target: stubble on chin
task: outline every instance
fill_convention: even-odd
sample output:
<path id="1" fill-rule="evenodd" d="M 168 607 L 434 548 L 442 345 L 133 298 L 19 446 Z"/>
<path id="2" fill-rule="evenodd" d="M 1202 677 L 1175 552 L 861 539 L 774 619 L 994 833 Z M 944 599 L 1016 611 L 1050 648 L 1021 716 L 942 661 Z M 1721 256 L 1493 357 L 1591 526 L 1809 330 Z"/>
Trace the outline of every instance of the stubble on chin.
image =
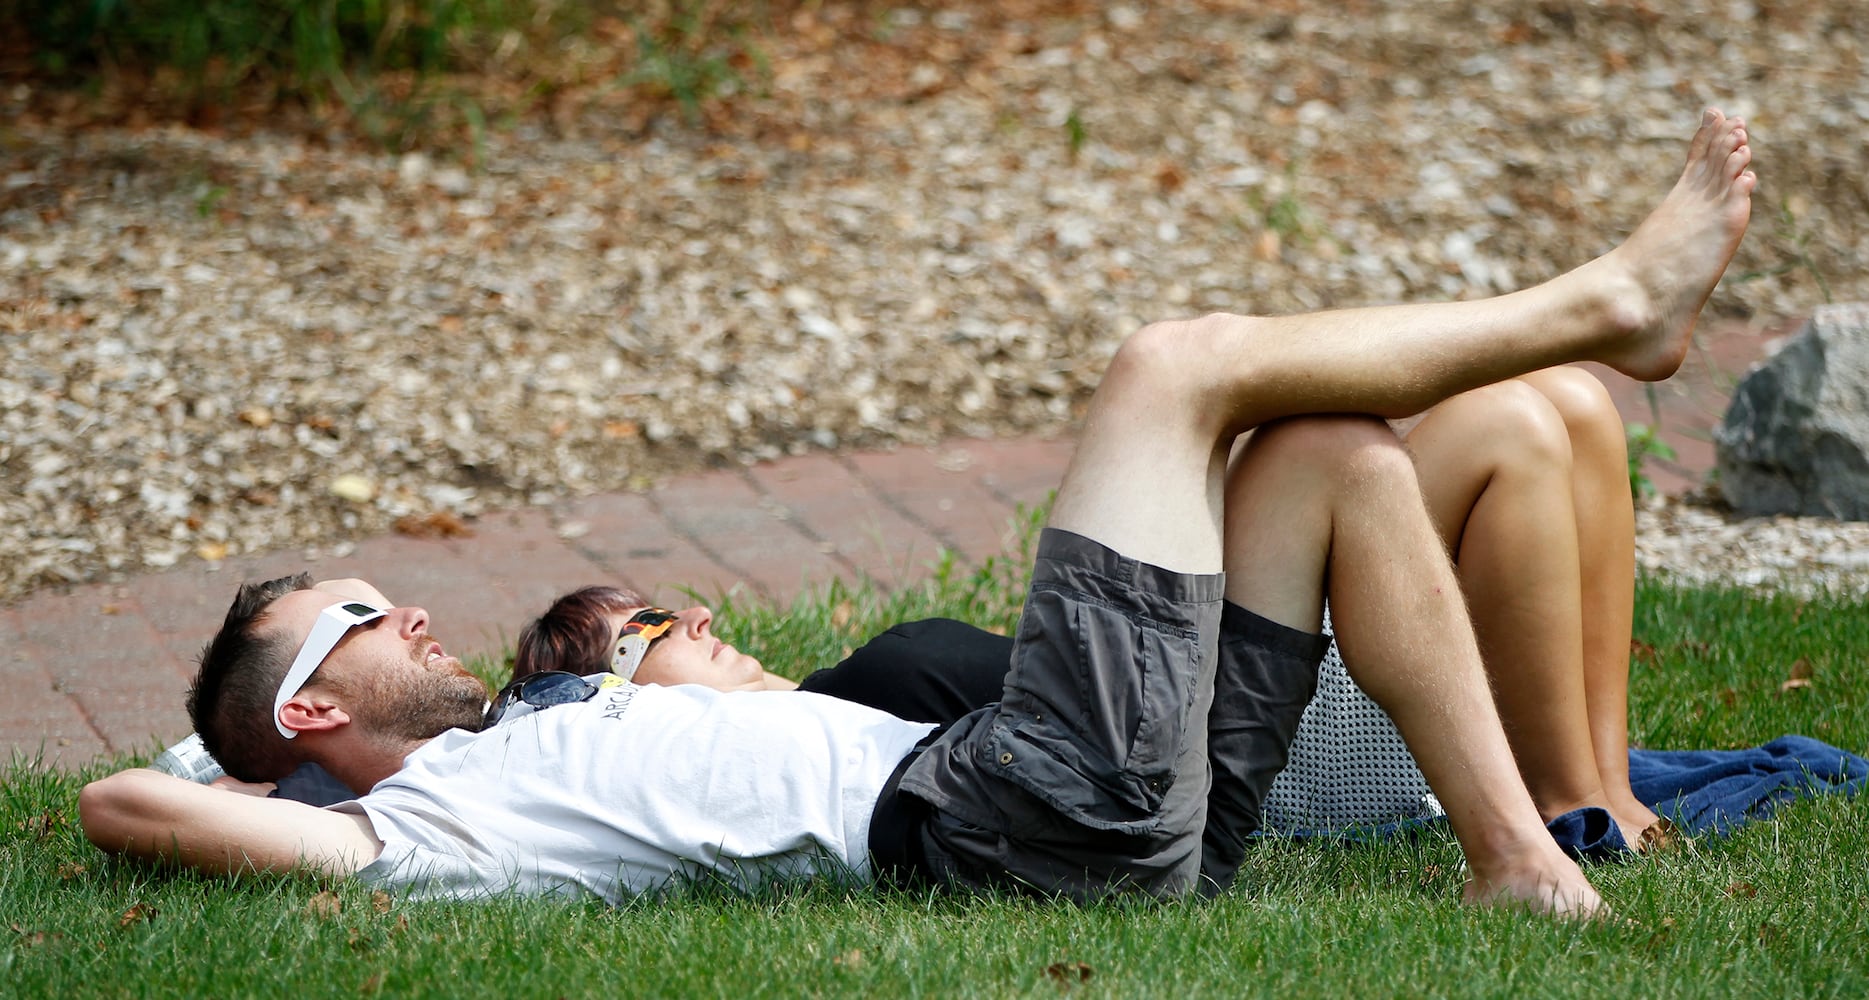
<path id="1" fill-rule="evenodd" d="M 403 697 L 384 704 L 393 706 L 380 721 L 382 728 L 408 739 L 427 741 L 454 727 L 476 732 L 480 729 L 488 696 L 484 684 L 469 673 L 443 680 L 432 680 L 403 693 Z"/>

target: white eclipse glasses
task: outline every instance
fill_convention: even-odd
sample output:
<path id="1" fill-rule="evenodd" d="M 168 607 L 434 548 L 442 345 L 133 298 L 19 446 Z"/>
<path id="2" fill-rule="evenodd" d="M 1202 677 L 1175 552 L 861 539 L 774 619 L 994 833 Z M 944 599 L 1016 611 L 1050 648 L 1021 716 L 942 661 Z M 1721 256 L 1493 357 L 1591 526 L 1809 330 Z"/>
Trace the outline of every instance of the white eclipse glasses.
<path id="1" fill-rule="evenodd" d="M 386 616 L 388 611 L 359 601 L 344 601 L 323 609 L 282 681 L 276 695 L 273 708 L 275 725 L 282 737 L 289 740 L 296 738 L 296 732 L 285 727 L 279 715 L 286 702 L 295 696 L 351 628 Z"/>

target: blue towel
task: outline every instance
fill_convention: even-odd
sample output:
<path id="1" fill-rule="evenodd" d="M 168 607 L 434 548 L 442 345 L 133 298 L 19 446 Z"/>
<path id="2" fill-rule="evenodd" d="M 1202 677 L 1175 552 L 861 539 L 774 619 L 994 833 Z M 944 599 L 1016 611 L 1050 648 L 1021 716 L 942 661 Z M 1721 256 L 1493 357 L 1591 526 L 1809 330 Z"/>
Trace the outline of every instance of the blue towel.
<path id="1" fill-rule="evenodd" d="M 1803 796 L 1830 793 L 1855 794 L 1869 782 L 1869 760 L 1807 737 L 1788 735 L 1756 748 L 1738 750 L 1630 751 L 1631 786 L 1638 798 L 1691 834 L 1725 835 L 1749 820 L 1768 817 L 1778 804 Z"/>
<path id="2" fill-rule="evenodd" d="M 1687 833 L 1723 836 L 1750 820 L 1767 818 L 1778 804 L 1804 796 L 1831 793 L 1854 794 L 1869 784 L 1869 760 L 1806 737 L 1789 735 L 1752 749 L 1666 751 L 1631 749 L 1630 756 L 1631 787 L 1638 798 Z M 1631 849 L 1607 811 L 1592 807 L 1571 811 L 1545 824 L 1561 848 L 1578 860 L 1607 861 L 1627 857 Z M 1341 830 L 1296 830 L 1277 835 L 1300 839 L 1323 837 L 1360 841 L 1415 834 L 1445 819 L 1402 821 Z"/>

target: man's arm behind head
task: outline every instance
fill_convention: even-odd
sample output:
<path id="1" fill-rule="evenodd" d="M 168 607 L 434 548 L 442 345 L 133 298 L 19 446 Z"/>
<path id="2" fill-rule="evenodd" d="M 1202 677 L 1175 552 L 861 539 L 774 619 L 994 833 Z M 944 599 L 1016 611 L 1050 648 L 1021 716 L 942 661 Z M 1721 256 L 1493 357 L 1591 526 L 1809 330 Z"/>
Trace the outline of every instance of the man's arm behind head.
<path id="1" fill-rule="evenodd" d="M 148 769 L 131 769 L 85 785 L 79 800 L 82 827 L 92 843 L 108 853 L 183 866 L 212 874 L 229 874 L 247 871 L 314 871 L 330 875 L 352 875 L 377 857 L 382 847 L 366 817 L 328 811 L 288 800 L 250 796 L 198 784 Z"/>

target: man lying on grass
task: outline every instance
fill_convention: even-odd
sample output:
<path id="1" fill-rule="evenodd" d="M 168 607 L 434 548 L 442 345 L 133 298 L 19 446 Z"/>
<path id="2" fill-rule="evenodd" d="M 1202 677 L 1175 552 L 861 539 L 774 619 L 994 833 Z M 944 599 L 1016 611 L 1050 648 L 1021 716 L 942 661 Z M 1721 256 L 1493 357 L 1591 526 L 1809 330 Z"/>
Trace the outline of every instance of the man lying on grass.
<path id="1" fill-rule="evenodd" d="M 86 786 L 80 802 L 86 834 L 105 850 L 217 871 L 311 869 L 446 896 L 589 893 L 613 900 L 695 876 L 743 885 L 813 875 L 1018 889 L 1088 900 L 1120 892 L 1172 897 L 1197 888 L 1205 813 L 1250 797 L 1280 739 L 1241 720 L 1243 738 L 1209 751 L 1209 706 L 1253 712 L 1280 694 L 1245 688 L 1246 680 L 1305 656 L 1328 595 L 1340 645 L 1403 734 L 1446 810 L 1472 873 L 1465 898 L 1587 915 L 1602 902 L 1549 836 L 1512 761 L 1448 557 L 1431 524 L 1411 462 L 1386 424 L 1350 413 L 1407 416 L 1459 392 L 1564 362 L 1595 359 L 1637 378 L 1666 378 L 1681 363 L 1694 320 L 1744 234 L 1754 180 L 1743 124 L 1708 110 L 1674 189 L 1621 247 L 1536 288 L 1485 301 L 1388 307 L 1279 318 L 1220 315 L 1148 325 L 1121 345 L 1092 403 L 1039 548 L 1002 701 L 940 729 L 822 696 L 592 682 L 567 674 L 535 674 L 485 706 L 485 687 L 429 637 L 419 609 L 382 610 L 315 590 L 243 586 L 197 677 L 190 710 L 208 748 L 235 778 L 263 782 L 313 760 L 363 796 L 330 809 L 218 791 L 152 771 L 128 771 Z M 732 650 L 687 632 L 666 636 L 656 655 L 709 659 Z M 1231 442 L 1254 427 L 1254 441 L 1228 466 Z"/>

